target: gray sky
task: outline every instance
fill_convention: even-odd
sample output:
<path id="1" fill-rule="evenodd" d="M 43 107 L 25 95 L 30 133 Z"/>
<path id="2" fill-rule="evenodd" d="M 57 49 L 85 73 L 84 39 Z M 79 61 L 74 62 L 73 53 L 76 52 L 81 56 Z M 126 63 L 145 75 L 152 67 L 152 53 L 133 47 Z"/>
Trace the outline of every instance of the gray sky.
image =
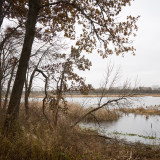
<path id="1" fill-rule="evenodd" d="M 93 65 L 90 71 L 88 72 L 83 73 L 83 74 L 86 78 L 87 82 L 93 84 L 93 86 L 98 87 L 103 78 L 106 66 L 110 61 L 116 65 L 121 67 L 121 74 L 123 78 L 124 79 L 128 78 L 133 80 L 137 78 L 137 76 L 140 83 L 139 84 L 143 86 L 148 86 L 159 85 L 160 87 L 160 1 L 158 0 L 135 0 L 130 7 L 124 8 L 123 13 L 123 15 L 129 15 L 136 16 L 140 15 L 141 16 L 137 24 L 138 24 L 139 29 L 137 33 L 137 37 L 134 40 L 134 45 L 136 49 L 136 56 L 130 55 L 127 53 L 123 56 L 125 57 L 112 55 L 110 57 L 106 59 L 102 59 L 100 56 L 95 53 L 89 55 L 89 57 L 92 61 Z M 117 84 L 118 87 L 121 84 Z"/>
<path id="2" fill-rule="evenodd" d="M 123 56 L 125 57 L 112 55 L 108 57 L 110 58 L 103 59 L 96 53 L 89 54 L 88 56 L 91 61 L 93 65 L 90 70 L 81 74 L 86 77 L 87 83 L 91 84 L 95 87 L 100 87 L 100 83 L 101 83 L 104 77 L 104 73 L 106 69 L 107 64 L 110 62 L 114 63 L 116 67 L 120 66 L 121 70 L 122 79 L 124 80 L 128 78 L 134 81 L 138 76 L 139 85 L 143 86 L 147 86 L 160 85 L 160 29 L 160 0 L 135 0 L 130 7 L 125 7 L 122 12 L 122 16 L 133 15 L 131 16 L 136 16 L 140 15 L 141 16 L 137 24 L 139 28 L 138 33 L 137 31 L 137 36 L 134 40 L 134 46 L 136 49 L 136 55 L 134 56 L 127 53 Z M 117 86 L 121 86 L 121 83 L 118 83 Z"/>

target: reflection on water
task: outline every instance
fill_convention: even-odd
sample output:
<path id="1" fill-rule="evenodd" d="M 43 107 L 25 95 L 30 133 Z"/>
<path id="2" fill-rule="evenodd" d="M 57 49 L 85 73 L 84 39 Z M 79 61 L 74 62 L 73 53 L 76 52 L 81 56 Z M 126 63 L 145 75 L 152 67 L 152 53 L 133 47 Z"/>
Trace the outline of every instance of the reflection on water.
<path id="1" fill-rule="evenodd" d="M 128 116 L 124 116 L 119 119 L 118 121 L 114 122 L 101 123 L 100 126 L 98 124 L 90 123 L 82 123 L 81 126 L 92 128 L 98 130 L 100 134 L 104 134 L 104 135 L 116 137 L 120 138 L 124 138 L 128 141 L 134 142 L 139 141 L 142 143 L 151 144 L 160 144 L 160 116 L 150 116 L 147 120 L 144 115 L 139 115 L 135 116 L 134 114 L 129 114 Z M 149 137 L 155 137 L 155 139 L 149 139 Z M 112 134 L 116 132 L 120 133 L 118 134 Z M 142 135 L 146 137 L 141 137 Z"/>

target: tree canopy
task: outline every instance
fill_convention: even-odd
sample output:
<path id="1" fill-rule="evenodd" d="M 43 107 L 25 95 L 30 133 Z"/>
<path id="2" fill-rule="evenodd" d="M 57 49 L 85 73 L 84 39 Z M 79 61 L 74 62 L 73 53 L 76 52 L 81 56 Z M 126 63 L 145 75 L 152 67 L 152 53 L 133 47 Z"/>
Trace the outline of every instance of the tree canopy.
<path id="1" fill-rule="evenodd" d="M 16 27 L 25 25 L 25 29 L 24 40 L 15 81 L 12 92 L 8 109 L 7 114 L 11 116 L 6 120 L 5 126 L 9 126 L 10 122 L 15 120 L 18 116 L 20 100 L 24 84 L 26 74 L 32 49 L 33 43 L 35 39 L 40 41 L 47 42 L 51 42 L 54 38 L 59 32 L 63 33 L 65 37 L 76 41 L 76 46 L 73 47 L 77 50 L 77 53 L 81 53 L 83 51 L 90 53 L 95 50 L 104 58 L 114 53 L 118 55 L 126 52 L 130 52 L 134 54 L 135 50 L 130 42 L 130 37 L 135 36 L 134 32 L 138 29 L 136 23 L 139 17 L 128 16 L 125 21 L 119 21 L 118 17 L 124 6 L 131 5 L 131 0 L 64 0 L 16 0 L 18 1 L 10 0 L 2 0 L 0 3 L 0 26 L 2 30 L 2 27 L 4 18 L 14 21 L 17 25 Z M 81 29 L 80 33 L 76 33 L 76 26 L 79 25 Z"/>
<path id="2" fill-rule="evenodd" d="M 118 55 L 125 52 L 132 51 L 134 54 L 134 49 L 130 42 L 130 36 L 136 34 L 133 32 L 137 30 L 136 22 L 139 17 L 128 16 L 125 22 L 119 22 L 118 17 L 121 11 L 125 6 L 130 5 L 132 0 L 108 0 L 110 1 L 102 0 L 55 0 L 43 0 L 35 1 L 21 0 L 17 1 L 11 0 L 10 1 L 4 0 L 4 4 L 3 8 L 4 16 L 11 19 L 16 19 L 20 22 L 26 22 L 28 9 L 30 8 L 32 4 L 36 3 L 37 8 L 38 12 L 37 23 L 43 25 L 37 25 L 36 29 L 37 31 L 37 37 L 43 39 L 47 40 L 51 40 L 55 36 L 57 32 L 64 32 L 64 36 L 65 36 L 71 39 L 76 39 L 75 24 L 79 24 L 82 28 L 82 32 L 78 38 L 76 44 L 79 49 L 91 52 L 95 49 L 103 56 L 105 57 L 110 54 L 116 53 Z M 96 47 L 98 43 L 101 47 Z"/>

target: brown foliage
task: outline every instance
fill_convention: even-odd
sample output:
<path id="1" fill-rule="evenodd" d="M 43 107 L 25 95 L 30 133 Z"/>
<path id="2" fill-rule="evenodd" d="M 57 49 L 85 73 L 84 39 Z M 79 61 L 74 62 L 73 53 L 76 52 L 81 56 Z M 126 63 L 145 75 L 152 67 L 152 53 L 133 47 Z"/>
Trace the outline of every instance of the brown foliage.
<path id="1" fill-rule="evenodd" d="M 77 47 L 88 52 L 92 52 L 94 48 L 104 57 L 115 52 L 118 55 L 125 52 L 132 51 L 134 54 L 134 48 L 130 45 L 130 41 L 129 37 L 132 35 L 135 35 L 134 30 L 137 30 L 136 22 L 138 17 L 127 16 L 126 21 L 120 22 L 117 21 L 117 17 L 120 13 L 124 6 L 131 5 L 131 0 L 122 0 L 110 1 L 100 0 L 102 1 L 94 0 L 89 1 L 83 0 L 79 0 L 75 1 L 71 0 L 67 0 L 51 1 L 53 0 L 46 1 L 42 0 L 33 3 L 37 3 L 37 6 L 40 6 L 39 11 L 38 22 L 42 24 L 45 28 L 37 26 L 37 38 L 45 40 L 52 40 L 53 36 L 58 32 L 64 31 L 65 36 L 71 39 L 75 39 L 76 35 L 75 30 L 75 24 L 77 23 L 82 26 L 82 32 L 77 40 Z M 13 1 L 15 0 L 5 0 L 3 3 L 3 8 L 2 12 L 4 17 L 11 19 L 15 18 L 21 23 L 26 21 L 26 17 L 28 10 L 29 5 L 29 1 L 25 0 Z M 100 41 L 101 47 L 96 48 L 98 39 Z M 112 44 L 115 49 L 111 49 Z"/>

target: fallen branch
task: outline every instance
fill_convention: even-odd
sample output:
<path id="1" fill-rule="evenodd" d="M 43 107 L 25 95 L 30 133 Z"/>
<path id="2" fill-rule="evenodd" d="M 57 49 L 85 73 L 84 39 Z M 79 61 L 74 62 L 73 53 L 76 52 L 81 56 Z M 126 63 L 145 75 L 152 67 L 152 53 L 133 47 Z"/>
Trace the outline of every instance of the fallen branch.
<path id="1" fill-rule="evenodd" d="M 121 97 L 116 99 L 110 100 L 107 101 L 107 102 L 102 105 L 98 107 L 93 109 L 85 114 L 70 127 L 73 128 L 74 127 L 86 117 L 94 112 L 95 112 L 100 109 L 112 103 L 115 103 L 122 100 L 126 100 L 127 97 Z"/>

